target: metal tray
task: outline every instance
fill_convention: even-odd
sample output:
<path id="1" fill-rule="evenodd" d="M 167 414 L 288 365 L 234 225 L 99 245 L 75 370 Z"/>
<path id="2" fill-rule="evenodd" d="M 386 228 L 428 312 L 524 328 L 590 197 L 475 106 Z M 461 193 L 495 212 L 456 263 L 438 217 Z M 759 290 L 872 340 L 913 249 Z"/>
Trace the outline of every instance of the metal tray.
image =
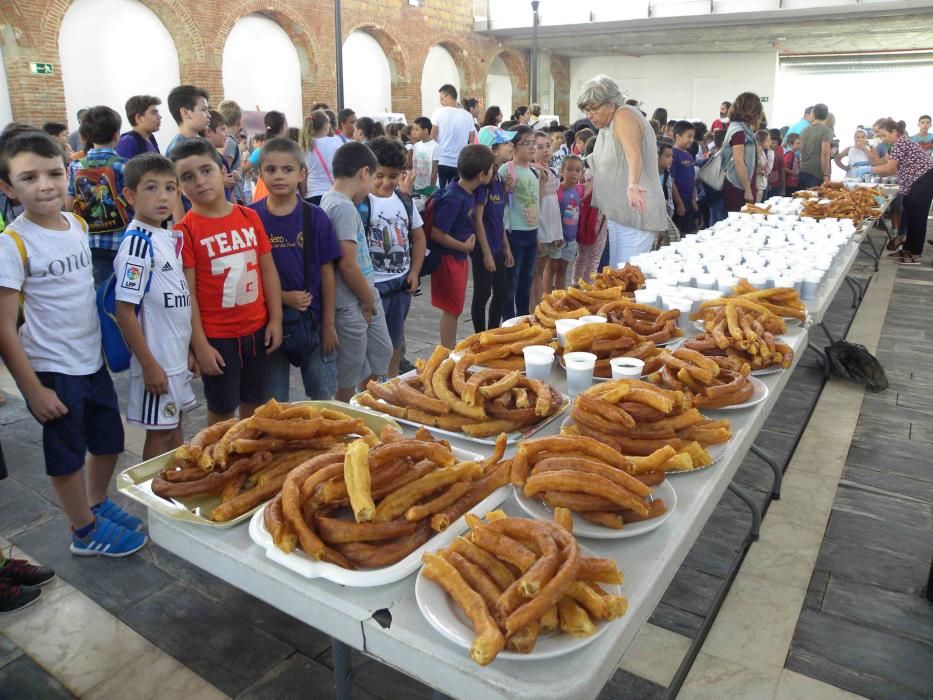
<path id="1" fill-rule="evenodd" d="M 257 511 L 263 507 L 264 503 L 229 521 L 220 523 L 210 520 L 212 510 L 220 504 L 220 498 L 215 493 L 168 500 L 153 494 L 150 483 L 173 459 L 172 451 L 129 468 L 119 473 L 116 480 L 117 489 L 125 495 L 164 516 L 201 526 L 219 529 L 225 529 L 236 525 L 248 519 Z M 359 410 L 341 402 L 329 401 L 302 401 L 293 403 L 297 405 L 311 405 L 331 408 L 363 420 L 365 424 L 378 435 L 386 424 L 401 430 L 397 422 L 390 417 Z"/>

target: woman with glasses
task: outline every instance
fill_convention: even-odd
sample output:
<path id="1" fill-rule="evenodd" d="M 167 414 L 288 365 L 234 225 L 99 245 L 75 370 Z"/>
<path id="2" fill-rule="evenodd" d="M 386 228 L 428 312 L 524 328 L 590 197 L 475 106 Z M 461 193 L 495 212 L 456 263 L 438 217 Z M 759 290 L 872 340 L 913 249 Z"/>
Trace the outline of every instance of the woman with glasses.
<path id="1" fill-rule="evenodd" d="M 608 242 L 610 251 L 609 264 L 614 267 L 636 255 L 651 250 L 660 232 L 666 228 L 666 204 L 657 174 L 657 146 L 655 133 L 644 115 L 635 107 L 626 104 L 618 83 L 606 76 L 600 74 L 584 84 L 577 104 L 598 130 L 597 141 L 589 162 L 593 175 L 593 204 L 608 220 Z"/>

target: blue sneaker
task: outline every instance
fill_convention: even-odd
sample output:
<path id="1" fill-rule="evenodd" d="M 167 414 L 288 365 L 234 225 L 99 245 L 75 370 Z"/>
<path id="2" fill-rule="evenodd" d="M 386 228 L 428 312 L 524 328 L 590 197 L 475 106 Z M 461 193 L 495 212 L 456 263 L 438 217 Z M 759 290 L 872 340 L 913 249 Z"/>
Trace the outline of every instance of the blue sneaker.
<path id="1" fill-rule="evenodd" d="M 70 549 L 73 554 L 81 556 L 94 556 L 101 555 L 109 557 L 123 557 L 132 554 L 145 546 L 148 540 L 147 536 L 142 533 L 129 530 L 97 514 L 95 518 L 94 528 L 86 537 L 80 538 L 73 533 L 73 539 Z"/>
<path id="2" fill-rule="evenodd" d="M 142 529 L 144 525 L 142 520 L 129 514 L 121 508 L 114 502 L 107 498 L 100 504 L 92 509 L 92 512 L 115 523 L 131 531 L 137 531 Z"/>

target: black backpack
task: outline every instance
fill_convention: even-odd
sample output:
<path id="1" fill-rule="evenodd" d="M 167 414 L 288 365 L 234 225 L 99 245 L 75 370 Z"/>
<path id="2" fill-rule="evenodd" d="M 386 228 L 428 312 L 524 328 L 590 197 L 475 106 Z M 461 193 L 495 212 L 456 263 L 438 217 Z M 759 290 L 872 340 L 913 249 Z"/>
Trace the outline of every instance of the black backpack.
<path id="1" fill-rule="evenodd" d="M 885 371 L 877 359 L 862 345 L 840 340 L 825 348 L 826 357 L 833 374 L 865 386 L 872 392 L 881 392 L 888 388 L 888 382 Z"/>

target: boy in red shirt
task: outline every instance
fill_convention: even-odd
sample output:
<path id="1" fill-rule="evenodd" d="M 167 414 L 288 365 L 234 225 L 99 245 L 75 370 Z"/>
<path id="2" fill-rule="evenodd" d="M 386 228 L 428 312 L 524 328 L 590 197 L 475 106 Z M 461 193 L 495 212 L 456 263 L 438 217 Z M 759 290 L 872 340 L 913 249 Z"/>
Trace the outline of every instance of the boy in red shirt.
<path id="1" fill-rule="evenodd" d="M 240 419 L 251 416 L 258 405 L 269 399 L 271 388 L 265 380 L 266 354 L 275 351 L 282 342 L 282 305 L 280 284 L 266 233 L 257 212 L 242 206 L 232 204 L 225 198 L 223 174 L 219 156 L 213 146 L 201 137 L 180 143 L 172 154 L 181 188 L 193 207 L 176 226 L 184 235 L 182 255 L 185 274 L 189 286 L 192 310 L 192 345 L 203 380 L 210 424 L 231 418 L 238 407 Z"/>

